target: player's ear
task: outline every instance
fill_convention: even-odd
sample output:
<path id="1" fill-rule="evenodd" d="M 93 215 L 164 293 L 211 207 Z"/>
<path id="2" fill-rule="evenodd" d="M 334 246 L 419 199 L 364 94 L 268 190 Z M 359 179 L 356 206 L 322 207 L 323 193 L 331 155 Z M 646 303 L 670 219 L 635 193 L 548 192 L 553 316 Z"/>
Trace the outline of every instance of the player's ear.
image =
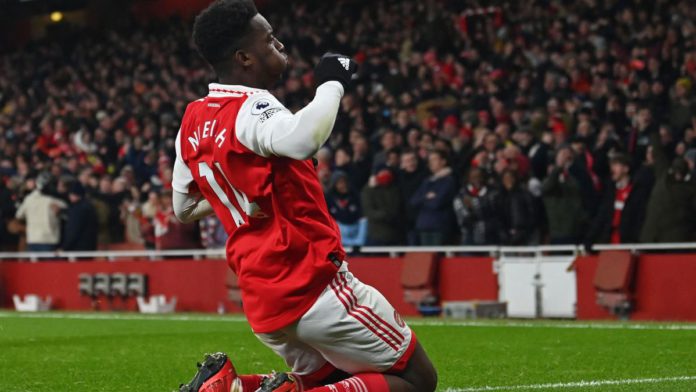
<path id="1" fill-rule="evenodd" d="M 235 62 L 240 65 L 244 68 L 248 68 L 252 65 L 253 61 L 249 53 L 243 50 L 237 50 L 234 55 Z"/>

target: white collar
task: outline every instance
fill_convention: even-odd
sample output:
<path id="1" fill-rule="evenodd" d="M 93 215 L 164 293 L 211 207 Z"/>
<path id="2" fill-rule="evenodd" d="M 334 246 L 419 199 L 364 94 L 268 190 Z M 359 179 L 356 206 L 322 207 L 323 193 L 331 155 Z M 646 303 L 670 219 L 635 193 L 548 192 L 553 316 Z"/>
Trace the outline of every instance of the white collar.
<path id="1" fill-rule="evenodd" d="M 229 85 L 217 83 L 210 83 L 209 86 L 209 97 L 239 97 L 244 95 L 248 95 L 259 94 L 267 91 L 265 90 L 252 88 L 240 85 Z"/>

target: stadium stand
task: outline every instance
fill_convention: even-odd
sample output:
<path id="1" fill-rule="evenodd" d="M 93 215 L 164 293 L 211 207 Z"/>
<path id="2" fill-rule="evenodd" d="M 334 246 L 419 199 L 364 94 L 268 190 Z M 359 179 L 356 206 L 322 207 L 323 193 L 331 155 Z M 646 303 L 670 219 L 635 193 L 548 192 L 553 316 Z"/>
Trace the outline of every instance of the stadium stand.
<path id="1" fill-rule="evenodd" d="M 425 244 L 514 245 L 692 241 L 696 232 L 692 217 L 696 211 L 696 116 L 693 84 L 696 79 L 696 9 L 686 0 L 575 2 L 494 2 L 490 8 L 471 7 L 472 1 L 406 1 L 320 2 L 311 7 L 295 2 L 275 2 L 286 11 L 273 13 L 271 23 L 293 59 L 285 80 L 272 92 L 293 111 L 308 101 L 313 93 L 312 67 L 327 49 L 350 54 L 362 65 L 354 89 L 345 97 L 333 135 L 318 157 L 317 171 L 329 191 L 333 179 L 346 178 L 341 197 L 353 200 L 361 213 L 350 222 L 367 221 L 367 234 L 354 237 L 371 245 Z M 217 223 L 182 226 L 172 217 L 169 194 L 174 138 L 187 102 L 204 95 L 212 75 L 190 43 L 190 20 L 174 19 L 105 30 L 71 28 L 0 56 L 0 246 L 6 250 L 26 249 L 28 238 L 38 238 L 32 249 L 65 249 L 65 222 L 46 234 L 40 222 L 66 218 L 70 189 L 79 181 L 92 207 L 85 215 L 96 216 L 98 248 L 168 249 L 208 246 Z M 387 233 L 372 207 L 367 214 L 360 200 L 377 200 L 383 194 L 402 209 L 386 227 L 404 229 Z M 33 191 L 44 196 L 40 220 L 30 219 L 22 213 Z M 440 163 L 433 150 L 443 151 L 445 159 Z M 395 184 L 398 192 L 377 191 Z M 196 238 L 203 231 L 204 241 L 180 241 Z"/>

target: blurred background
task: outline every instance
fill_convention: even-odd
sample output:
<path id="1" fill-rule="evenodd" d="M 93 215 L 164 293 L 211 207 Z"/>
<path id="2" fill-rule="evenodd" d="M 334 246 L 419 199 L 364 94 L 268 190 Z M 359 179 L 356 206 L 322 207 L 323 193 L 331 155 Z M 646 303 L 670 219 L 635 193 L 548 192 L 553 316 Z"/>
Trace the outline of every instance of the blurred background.
<path id="1" fill-rule="evenodd" d="M 292 64 L 274 92 L 292 111 L 302 107 L 313 95 L 312 66 L 327 49 L 349 54 L 362 63 L 355 89 L 346 96 L 332 138 L 318 156 L 318 173 L 325 185 L 328 203 L 342 230 L 347 245 L 488 245 L 581 244 L 691 241 L 694 237 L 696 195 L 692 175 L 696 156 L 693 81 L 696 71 L 695 9 L 686 1 L 535 1 L 530 3 L 455 1 L 344 1 L 333 4 L 317 1 L 284 2 L 259 1 L 291 55 Z M 174 137 L 186 103 L 206 94 L 207 83 L 215 78 L 194 50 L 189 36 L 193 17 L 208 1 L 147 0 L 113 1 L 106 0 L 2 1 L 2 61 L 0 65 L 0 174 L 2 181 L 2 247 L 21 250 L 34 244 L 63 249 L 89 250 L 127 243 L 160 248 L 222 245 L 216 221 L 202 222 L 201 228 L 179 228 L 168 209 Z M 38 188 L 57 201 L 51 209 L 20 208 L 26 196 Z M 70 216 L 91 228 L 96 237 L 72 239 Z M 70 188 L 92 204 L 70 214 Z M 187 241 L 165 239 L 183 229 Z M 39 220 L 27 219 L 27 214 L 46 213 Z M 196 230 L 203 235 L 202 241 L 193 238 Z M 50 222 L 50 234 L 42 222 Z"/>
<path id="2" fill-rule="evenodd" d="M 547 245 L 564 245 L 573 255 L 601 244 L 615 244 L 614 249 L 637 250 L 637 244 L 663 244 L 667 252 L 691 247 L 696 233 L 696 131 L 696 8 L 690 0 L 476 1 L 421 0 L 384 1 L 264 1 L 256 1 L 292 58 L 285 77 L 272 92 L 294 112 L 311 100 L 314 89 L 312 69 L 323 52 L 334 51 L 351 55 L 361 64 L 355 87 L 345 95 L 332 137 L 315 158 L 330 211 L 339 224 L 345 245 L 356 252 L 371 253 L 363 246 L 486 246 L 484 256 L 502 246 L 523 246 L 535 256 Z M 221 249 L 227 237 L 215 216 L 187 226 L 174 220 L 170 200 L 174 139 L 187 103 L 207 94 L 207 84 L 215 79 L 209 67 L 199 58 L 190 40 L 192 19 L 209 0 L 1 0 L 0 11 L 0 247 L 6 251 L 81 251 Z M 492 287 L 479 297 L 497 297 L 499 282 L 489 276 Z"/>

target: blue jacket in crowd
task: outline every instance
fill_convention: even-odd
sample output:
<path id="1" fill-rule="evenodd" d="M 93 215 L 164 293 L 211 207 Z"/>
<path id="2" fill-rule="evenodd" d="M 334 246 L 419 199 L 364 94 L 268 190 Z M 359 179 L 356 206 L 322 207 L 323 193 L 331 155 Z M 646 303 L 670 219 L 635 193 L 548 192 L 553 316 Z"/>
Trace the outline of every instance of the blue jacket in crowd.
<path id="1" fill-rule="evenodd" d="M 410 200 L 410 206 L 418 211 L 416 221 L 415 229 L 421 231 L 432 231 L 447 232 L 454 226 L 453 199 L 456 193 L 456 182 L 451 173 L 451 169 L 447 168 L 428 178 L 424 181 Z M 432 193 L 432 198 L 427 196 Z"/>

